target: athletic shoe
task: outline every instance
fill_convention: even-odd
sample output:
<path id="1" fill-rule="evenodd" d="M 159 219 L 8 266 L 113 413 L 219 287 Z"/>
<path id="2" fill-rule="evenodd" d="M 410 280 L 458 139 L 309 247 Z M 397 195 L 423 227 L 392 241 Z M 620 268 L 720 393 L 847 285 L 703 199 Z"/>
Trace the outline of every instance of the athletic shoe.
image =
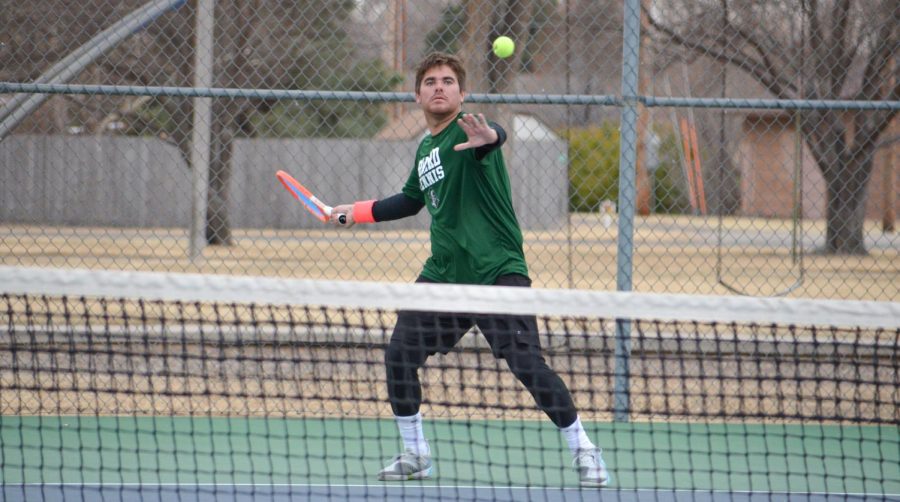
<path id="1" fill-rule="evenodd" d="M 580 474 L 580 485 L 587 487 L 604 487 L 608 485 L 611 478 L 606 465 L 602 457 L 602 450 L 598 448 L 588 449 L 579 450 L 572 464 Z"/>
<path id="2" fill-rule="evenodd" d="M 407 450 L 402 453 L 394 457 L 390 463 L 378 473 L 378 479 L 382 481 L 402 481 L 409 480 L 426 479 L 430 477 L 432 472 L 432 462 L 430 456 L 424 456 L 410 450 Z"/>

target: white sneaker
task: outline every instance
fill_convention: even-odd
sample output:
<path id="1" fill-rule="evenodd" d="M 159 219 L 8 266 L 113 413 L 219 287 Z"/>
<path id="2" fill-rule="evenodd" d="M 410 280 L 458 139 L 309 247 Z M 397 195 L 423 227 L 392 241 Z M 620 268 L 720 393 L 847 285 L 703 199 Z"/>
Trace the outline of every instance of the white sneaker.
<path id="1" fill-rule="evenodd" d="M 599 448 L 587 449 L 579 450 L 574 459 L 573 465 L 579 473 L 580 477 L 580 485 L 587 487 L 604 487 L 608 485 L 611 479 L 608 469 L 602 457 L 602 450 Z"/>
<path id="2" fill-rule="evenodd" d="M 410 450 L 407 450 L 402 453 L 395 456 L 387 466 L 378 473 L 378 479 L 382 481 L 402 481 L 409 480 L 426 479 L 430 477 L 432 472 L 432 462 L 430 457 L 422 455 Z"/>

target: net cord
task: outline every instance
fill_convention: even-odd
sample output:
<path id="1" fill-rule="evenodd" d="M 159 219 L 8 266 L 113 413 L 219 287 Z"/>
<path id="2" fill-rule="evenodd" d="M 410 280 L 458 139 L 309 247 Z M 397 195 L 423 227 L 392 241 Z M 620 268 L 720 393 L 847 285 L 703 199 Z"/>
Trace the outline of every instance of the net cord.
<path id="1" fill-rule="evenodd" d="M 422 310 L 444 312 L 495 313 L 620 319 L 738 323 L 900 329 L 900 302 L 865 301 L 665 294 L 487 286 L 334 281 L 265 277 L 74 269 L 56 269 L 0 266 L 0 291 L 7 294 L 102 297 L 173 301 L 227 302 L 284 305 L 316 305 L 347 308 L 397 310 Z"/>

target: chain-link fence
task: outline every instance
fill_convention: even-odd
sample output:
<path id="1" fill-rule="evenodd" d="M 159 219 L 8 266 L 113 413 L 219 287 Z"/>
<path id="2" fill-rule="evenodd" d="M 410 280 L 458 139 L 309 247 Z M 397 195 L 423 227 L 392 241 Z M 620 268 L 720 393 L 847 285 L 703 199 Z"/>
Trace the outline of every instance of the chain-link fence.
<path id="1" fill-rule="evenodd" d="M 532 276 L 537 286 L 715 294 L 732 293 L 893 300 L 900 298 L 900 240 L 896 235 L 900 20 L 900 3 L 893 1 L 577 0 L 347 0 L 81 0 L 0 1 L 0 165 L 0 263 L 7 265 L 159 270 L 409 282 L 415 278 L 429 252 L 427 216 L 345 230 L 319 224 L 280 187 L 274 172 L 285 169 L 332 204 L 397 194 L 412 167 L 415 146 L 427 129 L 412 97 L 416 61 L 433 49 L 456 53 L 467 61 L 467 110 L 483 112 L 510 133 L 504 149 Z M 501 60 L 491 53 L 491 40 L 505 34 L 517 41 L 514 56 Z"/>

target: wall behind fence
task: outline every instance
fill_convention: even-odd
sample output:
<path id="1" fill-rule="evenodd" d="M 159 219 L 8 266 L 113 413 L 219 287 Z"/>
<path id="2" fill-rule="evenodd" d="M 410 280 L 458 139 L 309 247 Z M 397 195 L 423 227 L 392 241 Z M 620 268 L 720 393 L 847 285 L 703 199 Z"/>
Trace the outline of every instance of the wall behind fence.
<path id="1" fill-rule="evenodd" d="M 133 227 L 188 227 L 191 213 L 191 175 L 187 164 L 176 147 L 157 138 L 50 136 L 25 135 L 6 138 L 0 146 L 0 221 L 31 224 Z M 415 141 L 370 141 L 314 139 L 248 139 L 236 141 L 228 204 L 231 221 L 236 228 L 279 229 L 321 228 L 321 222 L 307 215 L 279 184 L 273 173 L 285 169 L 331 205 L 369 198 L 381 198 L 399 193 L 409 174 L 416 146 Z M 567 174 L 566 147 L 563 141 L 516 141 L 509 167 L 514 201 L 524 229 L 542 230 L 562 227 L 566 220 Z M 418 216 L 380 225 L 384 229 L 428 229 L 429 219 L 424 209 Z"/>
<path id="2" fill-rule="evenodd" d="M 154 138 L 104 137 L 80 137 L 23 135 L 6 138 L 0 146 L 0 220 L 16 223 L 91 226 L 182 227 L 189 224 L 191 179 L 187 164 L 176 147 Z"/>

